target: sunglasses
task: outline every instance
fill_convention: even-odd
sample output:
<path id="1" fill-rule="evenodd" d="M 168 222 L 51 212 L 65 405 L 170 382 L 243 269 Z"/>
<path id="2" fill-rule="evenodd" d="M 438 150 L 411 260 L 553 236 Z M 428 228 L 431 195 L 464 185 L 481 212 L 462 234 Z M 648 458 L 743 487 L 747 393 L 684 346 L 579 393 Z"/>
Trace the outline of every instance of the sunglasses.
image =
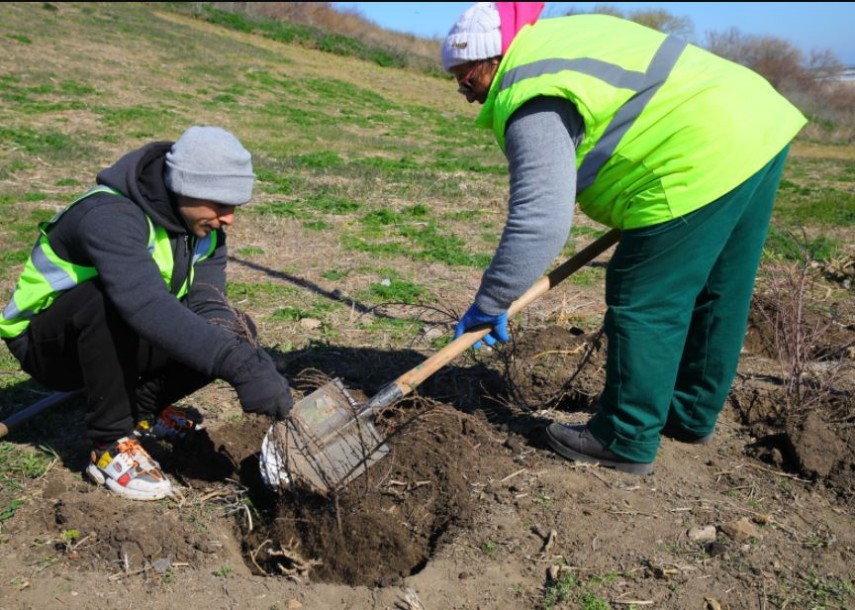
<path id="1" fill-rule="evenodd" d="M 473 87 L 471 81 L 472 78 L 479 65 L 477 62 L 472 67 L 462 78 L 457 81 L 458 87 L 458 92 L 464 94 L 469 93 L 473 91 Z"/>

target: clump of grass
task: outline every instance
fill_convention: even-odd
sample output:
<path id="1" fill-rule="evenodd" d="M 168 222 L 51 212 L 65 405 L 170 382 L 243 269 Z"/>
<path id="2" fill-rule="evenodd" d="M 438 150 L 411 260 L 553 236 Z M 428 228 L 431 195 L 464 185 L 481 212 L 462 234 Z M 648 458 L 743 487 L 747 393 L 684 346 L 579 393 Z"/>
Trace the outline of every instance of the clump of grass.
<path id="1" fill-rule="evenodd" d="M 257 182 L 261 190 L 266 193 L 273 194 L 290 195 L 299 191 L 304 186 L 304 181 L 298 177 L 278 171 L 273 171 L 269 169 L 260 168 L 256 170 Z"/>
<path id="2" fill-rule="evenodd" d="M 50 129 L 35 129 L 27 127 L 5 127 L 0 127 L 0 144 L 21 149 L 30 155 L 43 156 L 47 155 L 52 157 L 66 153 L 72 150 L 76 144 L 70 136 Z"/>
<path id="3" fill-rule="evenodd" d="M 322 320 L 339 305 L 335 303 L 325 302 L 314 302 L 308 309 L 300 306 L 288 306 L 277 308 L 271 316 L 271 320 L 286 322 L 297 322 L 304 319 L 318 319 Z"/>
<path id="4" fill-rule="evenodd" d="M 555 579 L 548 583 L 544 597 L 544 606 L 546 610 L 553 610 L 558 603 L 570 601 L 577 586 L 577 581 L 575 575 L 570 572 L 564 572 Z"/>
<path id="5" fill-rule="evenodd" d="M 357 323 L 359 328 L 370 332 L 378 338 L 379 343 L 387 343 L 380 337 L 387 337 L 395 342 L 402 341 L 412 341 L 414 337 L 418 336 L 418 332 L 422 326 L 422 322 L 414 318 L 402 318 L 398 319 L 392 318 L 372 317 L 368 317 Z"/>
<path id="6" fill-rule="evenodd" d="M 813 261 L 828 261 L 840 253 L 842 245 L 840 241 L 821 235 L 812 239 L 804 235 L 800 238 L 796 237 L 794 233 L 788 229 L 772 226 L 769 231 L 764 252 L 764 259 L 768 261 L 781 260 L 792 262 L 802 262 L 806 256 Z"/>
<path id="7" fill-rule="evenodd" d="M 471 253 L 467 242 L 460 238 L 441 231 L 439 223 L 434 219 L 425 220 L 428 210 L 420 206 L 416 206 L 401 213 L 386 209 L 371 211 L 360 220 L 364 228 L 359 232 L 346 235 L 343 239 L 343 244 L 347 248 L 384 256 L 404 256 L 417 261 L 439 262 L 454 266 L 487 267 L 492 257 L 492 253 Z"/>
<path id="8" fill-rule="evenodd" d="M 2 443 L 0 447 L 0 470 L 5 481 L 9 481 L 11 485 L 15 485 L 14 481 L 21 481 L 27 479 L 36 479 L 44 475 L 55 458 L 55 454 L 41 447 L 38 452 L 17 447 L 9 443 Z"/>
<path id="9" fill-rule="evenodd" d="M 417 284 L 403 280 L 397 279 L 387 279 L 387 281 L 370 285 L 372 286 L 367 290 L 368 296 L 380 301 L 410 304 L 416 304 L 426 295 L 427 291 L 421 286 Z"/>
<path id="10" fill-rule="evenodd" d="M 0 445 L 0 523 L 13 517 L 18 510 L 25 504 L 25 499 L 19 496 L 26 488 L 28 483 L 43 476 L 57 459 L 54 453 L 45 448 L 41 447 L 36 451 L 26 448 L 22 448 L 3 441 Z"/>
<path id="11" fill-rule="evenodd" d="M 265 250 L 263 248 L 255 246 L 247 246 L 236 249 L 235 253 L 242 256 L 251 257 L 259 256 L 265 254 Z"/>
<path id="12" fill-rule="evenodd" d="M 313 231 L 325 231 L 331 229 L 333 225 L 326 221 L 322 220 L 315 220 L 311 221 L 305 221 L 302 225 L 306 230 Z"/>
<path id="13" fill-rule="evenodd" d="M 250 283 L 227 281 L 227 292 L 229 300 L 233 302 L 239 302 L 248 301 L 252 306 L 257 307 L 278 303 L 286 299 L 294 298 L 300 291 L 296 287 L 279 283 L 266 282 Z"/>
<path id="14" fill-rule="evenodd" d="M 392 49 L 386 49 L 367 44 L 359 39 L 308 26 L 251 15 L 223 11 L 206 4 L 196 4 L 196 16 L 218 25 L 242 32 L 251 32 L 279 42 L 296 44 L 336 55 L 356 57 L 384 67 L 404 67 L 408 64 L 402 53 Z"/>
<path id="15" fill-rule="evenodd" d="M 615 574 L 610 574 L 602 578 L 595 575 L 586 580 L 581 580 L 573 573 L 569 571 L 561 571 L 548 582 L 543 599 L 543 606 L 545 610 L 553 610 L 566 602 L 573 602 L 572 607 L 581 610 L 612 610 L 612 605 L 590 589 L 599 587 L 602 583 L 614 580 Z"/>
<path id="16" fill-rule="evenodd" d="M 334 268 L 322 273 L 323 278 L 329 281 L 337 281 L 346 277 L 350 272 L 350 270 Z"/>

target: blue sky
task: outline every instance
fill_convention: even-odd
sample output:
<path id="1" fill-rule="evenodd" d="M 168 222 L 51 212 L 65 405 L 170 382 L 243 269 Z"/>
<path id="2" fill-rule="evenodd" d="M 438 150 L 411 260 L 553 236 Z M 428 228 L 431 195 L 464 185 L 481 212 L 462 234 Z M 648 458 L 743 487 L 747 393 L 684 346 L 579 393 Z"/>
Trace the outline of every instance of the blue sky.
<path id="1" fill-rule="evenodd" d="M 786 40 L 806 54 L 813 50 L 830 51 L 846 66 L 855 66 L 855 2 L 792 2 L 788 3 L 744 2 L 607 2 L 603 3 L 583 2 L 547 2 L 543 17 L 561 16 L 573 8 L 578 12 L 589 11 L 598 4 L 607 4 L 619 9 L 625 13 L 640 9 L 663 9 L 675 16 L 689 18 L 694 26 L 695 42 L 703 42 L 708 31 L 721 32 L 735 28 L 746 34 L 774 36 Z M 468 2 L 401 2 L 395 3 L 373 2 L 334 2 L 335 7 L 356 10 L 364 17 L 386 29 L 413 34 L 428 38 L 443 38 L 457 18 L 472 3 Z"/>

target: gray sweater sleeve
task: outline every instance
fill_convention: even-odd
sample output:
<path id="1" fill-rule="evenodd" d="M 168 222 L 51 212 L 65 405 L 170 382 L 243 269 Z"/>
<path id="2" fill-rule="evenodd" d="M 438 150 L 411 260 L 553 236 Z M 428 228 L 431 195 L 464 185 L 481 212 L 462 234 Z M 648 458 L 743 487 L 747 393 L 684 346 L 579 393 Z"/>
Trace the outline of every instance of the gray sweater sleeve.
<path id="1" fill-rule="evenodd" d="M 490 265 L 483 275 L 475 301 L 482 311 L 491 315 L 502 313 L 538 279 L 543 275 L 564 246 L 572 225 L 576 191 L 576 160 L 575 151 L 583 136 L 583 121 L 573 105 L 565 99 L 541 97 L 532 100 L 514 113 L 507 125 L 505 150 L 509 166 L 510 178 L 509 211 L 501 239 Z"/>

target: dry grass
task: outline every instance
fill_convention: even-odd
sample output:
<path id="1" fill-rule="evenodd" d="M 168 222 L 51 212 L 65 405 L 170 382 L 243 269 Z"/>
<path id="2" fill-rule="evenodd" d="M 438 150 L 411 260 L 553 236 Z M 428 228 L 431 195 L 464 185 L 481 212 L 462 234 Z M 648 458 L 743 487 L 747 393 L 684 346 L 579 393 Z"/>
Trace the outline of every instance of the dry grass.
<path id="1" fill-rule="evenodd" d="M 328 2 L 213 2 L 212 5 L 222 10 L 240 12 L 272 19 L 291 22 L 345 35 L 378 47 L 398 52 L 409 58 L 408 64 L 420 68 L 437 64 L 440 51 L 440 41 L 392 31 L 384 29 L 367 18 L 357 10 L 337 10 Z"/>

